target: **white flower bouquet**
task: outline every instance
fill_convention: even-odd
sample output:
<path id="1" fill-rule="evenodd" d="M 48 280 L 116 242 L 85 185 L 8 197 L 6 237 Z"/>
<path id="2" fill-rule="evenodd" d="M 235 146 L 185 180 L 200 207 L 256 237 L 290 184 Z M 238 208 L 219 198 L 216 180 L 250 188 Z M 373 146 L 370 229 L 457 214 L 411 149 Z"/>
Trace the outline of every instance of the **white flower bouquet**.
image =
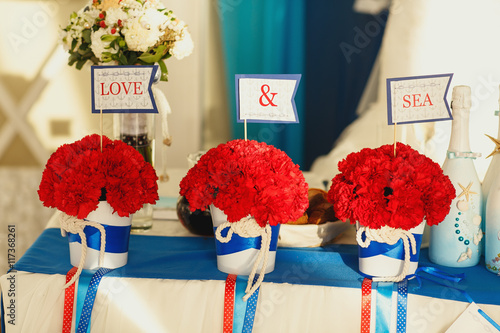
<path id="1" fill-rule="evenodd" d="M 90 0 L 86 6 L 77 12 L 71 14 L 69 23 L 62 31 L 62 41 L 64 46 L 69 53 L 69 66 L 75 65 L 78 70 L 88 61 L 95 65 L 106 63 L 117 65 L 151 64 L 158 63 L 162 72 L 161 80 L 166 81 L 168 72 L 164 60 L 172 56 L 181 59 L 191 54 L 193 47 L 193 41 L 185 23 L 179 19 L 158 0 Z"/>

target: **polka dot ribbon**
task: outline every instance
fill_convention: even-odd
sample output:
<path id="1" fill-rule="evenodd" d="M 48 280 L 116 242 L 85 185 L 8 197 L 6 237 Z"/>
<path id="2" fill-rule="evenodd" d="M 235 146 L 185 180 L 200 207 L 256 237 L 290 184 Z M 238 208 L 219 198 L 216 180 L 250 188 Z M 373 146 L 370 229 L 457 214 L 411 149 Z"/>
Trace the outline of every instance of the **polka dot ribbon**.
<path id="1" fill-rule="evenodd" d="M 87 333 L 89 327 L 91 315 L 98 287 L 102 277 L 103 276 L 113 270 L 108 268 L 100 268 L 94 274 L 91 279 L 85 298 L 80 318 L 77 329 L 77 333 Z"/>
<path id="2" fill-rule="evenodd" d="M 362 285 L 362 298 L 361 303 L 362 301 L 361 310 L 361 328 L 360 333 L 370 333 L 371 315 L 371 299 L 372 283 L 372 279 L 364 278 Z"/>
<path id="3" fill-rule="evenodd" d="M 75 287 L 74 283 L 65 289 L 65 298 L 64 305 L 63 320 L 62 333 L 71 333 L 72 320 L 73 314 L 74 301 Z M 72 267 L 66 274 L 66 283 L 68 283 L 76 273 L 77 269 L 76 267 Z"/>
<path id="4" fill-rule="evenodd" d="M 226 280 L 224 304 L 224 312 L 223 333 L 229 332 L 227 333 L 237 332 L 248 333 L 252 333 L 256 311 L 259 291 L 260 287 L 245 301 L 243 297 L 246 293 L 245 291 L 247 286 L 248 279 L 245 277 L 238 277 L 235 275 L 228 275 Z M 255 284 L 259 277 L 257 273 L 253 280 L 252 285 Z"/>
<path id="5" fill-rule="evenodd" d="M 405 279 L 397 283 L 397 312 L 396 333 L 402 333 L 406 332 L 407 310 L 407 305 L 408 285 L 408 281 Z"/>
<path id="6" fill-rule="evenodd" d="M 243 325 L 242 333 L 252 333 L 254 321 L 260 287 L 260 285 L 256 290 L 249 298 L 246 303 L 246 310 Z M 253 284 L 255 284 L 258 279 L 258 274 L 256 274 L 253 280 Z"/>
<path id="7" fill-rule="evenodd" d="M 226 280 L 225 286 L 224 303 L 223 331 L 223 333 L 233 333 L 233 317 L 235 294 L 236 278 L 237 276 L 233 274 L 229 274 Z"/>

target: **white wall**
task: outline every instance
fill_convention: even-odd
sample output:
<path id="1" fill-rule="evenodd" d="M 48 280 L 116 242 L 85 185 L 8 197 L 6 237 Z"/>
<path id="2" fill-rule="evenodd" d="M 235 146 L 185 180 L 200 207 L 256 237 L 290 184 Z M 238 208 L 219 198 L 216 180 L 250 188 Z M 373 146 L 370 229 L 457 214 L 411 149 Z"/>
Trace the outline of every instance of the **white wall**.
<path id="1" fill-rule="evenodd" d="M 0 35 L 0 80 L 7 88 L 5 93 L 11 95 L 15 103 L 22 103 L 25 91 L 36 81 L 43 87 L 34 97 L 34 104 L 23 118 L 31 127 L 31 131 L 35 134 L 31 139 L 41 141 L 40 147 L 47 150 L 47 155 L 63 143 L 74 141 L 87 134 L 99 132 L 99 115 L 91 115 L 90 96 L 90 69 L 84 69 L 80 71 L 66 65 L 68 55 L 55 53 L 51 80 L 37 79 L 37 75 L 58 45 L 60 27 L 67 24 L 71 12 L 81 8 L 88 2 L 80 0 L 47 0 L 43 1 L 0 1 L 0 25 L 3 31 Z M 181 60 L 172 58 L 165 61 L 169 71 L 169 81 L 159 83 L 158 87 L 165 93 L 173 112 L 168 118 L 169 126 L 173 141 L 171 147 L 166 148 L 166 168 L 187 167 L 186 155 L 203 148 L 203 132 L 209 137 L 209 146 L 227 140 L 229 129 L 227 125 L 227 108 L 225 84 L 223 78 L 222 63 L 218 31 L 213 25 L 216 20 L 214 15 L 215 9 L 212 2 L 201 0 L 163 0 L 163 3 L 188 24 L 195 46 L 193 54 Z M 54 136 L 50 129 L 52 120 L 64 120 L 68 122 L 70 131 L 67 135 Z M 157 169 L 163 169 L 161 137 L 161 128 L 158 120 L 156 165 Z M 105 134 L 112 136 L 112 116 L 104 116 L 104 127 Z M 217 130 L 207 130 L 204 121 L 205 114 L 209 116 Z M 2 109 L 0 105 L 0 125 L 5 122 L 6 116 L 2 116 Z M 29 153 L 20 153 L 21 159 Z"/>

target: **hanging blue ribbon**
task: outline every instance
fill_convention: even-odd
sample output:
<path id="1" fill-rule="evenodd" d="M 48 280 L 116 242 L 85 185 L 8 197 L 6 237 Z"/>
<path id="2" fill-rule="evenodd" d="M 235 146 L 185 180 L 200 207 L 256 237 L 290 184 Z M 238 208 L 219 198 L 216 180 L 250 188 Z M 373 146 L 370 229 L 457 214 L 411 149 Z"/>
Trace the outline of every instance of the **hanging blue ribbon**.
<path id="1" fill-rule="evenodd" d="M 465 278 L 465 273 L 457 274 L 451 274 L 443 271 L 434 267 L 423 266 L 418 268 L 414 274 L 418 277 L 423 277 L 422 275 L 417 273 L 423 272 L 439 278 L 445 280 L 453 282 L 459 282 Z"/>
<path id="2" fill-rule="evenodd" d="M 251 333 L 253 329 L 253 327 L 256 311 L 258 298 L 260 287 L 256 289 L 256 290 L 249 298 L 247 301 L 246 311 L 245 316 L 242 333 Z M 255 284 L 258 279 L 259 275 L 257 273 L 254 278 L 252 286 Z"/>
<path id="3" fill-rule="evenodd" d="M 77 333 L 85 333 L 89 332 L 90 326 L 90 320 L 95 299 L 99 284 L 103 276 L 114 269 L 106 268 L 99 268 L 92 276 L 86 293 L 80 317 L 78 321 Z"/>
<path id="4" fill-rule="evenodd" d="M 115 226 L 102 224 L 106 233 L 106 239 L 105 252 L 112 253 L 124 253 L 128 251 L 129 241 L 131 226 Z M 84 231 L 87 241 L 87 247 L 100 251 L 101 239 L 101 234 L 98 229 L 90 226 L 85 226 Z M 68 233 L 68 238 L 69 242 L 76 242 L 81 243 L 81 238 L 78 234 Z"/>
<path id="5" fill-rule="evenodd" d="M 75 327 L 79 323 L 85 299 L 92 276 L 95 274 L 96 270 L 82 270 L 78 280 L 78 287 L 76 297 L 76 308 Z M 89 327 L 88 332 L 91 331 Z"/>
<path id="6" fill-rule="evenodd" d="M 408 284 L 408 280 L 404 279 L 402 281 L 398 282 L 397 287 L 397 307 L 396 330 L 397 333 L 406 333 L 407 310 L 407 306 Z"/>
<path id="7" fill-rule="evenodd" d="M 390 332 L 390 324 L 392 301 L 392 295 L 394 284 L 393 282 L 378 282 L 377 287 L 376 310 L 376 332 Z"/>
<path id="8" fill-rule="evenodd" d="M 401 239 L 392 245 L 385 243 L 380 243 L 375 241 L 371 241 L 369 246 L 365 248 L 358 246 L 359 258 L 365 258 L 372 257 L 378 255 L 383 255 L 388 257 L 397 259 L 404 260 L 404 249 L 403 240 Z M 414 235 L 417 247 L 415 256 L 412 252 L 411 242 L 410 245 L 410 262 L 418 262 L 420 249 L 420 245 L 422 241 L 422 234 L 412 234 Z M 362 236 L 362 240 L 365 241 L 367 236 L 363 232 Z"/>
<path id="9" fill-rule="evenodd" d="M 262 237 L 242 237 L 233 232 L 233 234 L 230 241 L 226 243 L 222 243 L 217 240 L 216 253 L 218 255 L 225 255 L 234 253 L 246 250 L 251 248 L 256 249 L 260 249 L 261 247 Z M 280 225 L 270 227 L 272 232 L 271 237 L 270 249 L 276 249 L 278 240 L 279 230 Z M 221 236 L 226 237 L 228 232 L 229 232 L 229 228 L 225 228 L 225 229 L 221 231 Z M 214 228 L 214 234 L 215 232 L 217 228 Z"/>
<path id="10" fill-rule="evenodd" d="M 245 277 L 238 276 L 236 281 L 235 294 L 235 300 L 233 318 L 233 333 L 252 333 L 255 316 L 258 298 L 260 287 L 253 293 L 247 301 L 243 301 L 243 297 L 245 294 L 248 279 Z M 253 283 L 257 281 L 259 275 L 257 273 L 254 278 Z"/>
<path id="11" fill-rule="evenodd" d="M 469 303 L 475 303 L 468 293 L 464 290 L 443 282 L 452 282 L 457 283 L 464 279 L 465 275 L 464 273 L 458 274 L 451 274 L 440 270 L 434 267 L 420 267 L 416 270 L 415 275 L 419 284 L 418 288 L 422 287 L 421 286 L 421 278 L 432 282 L 458 291 L 466 298 Z M 482 316 L 493 326 L 500 331 L 500 326 L 481 309 L 477 312 Z M 431 279 L 421 274 L 423 272 L 424 272 L 441 280 Z"/>
<path id="12" fill-rule="evenodd" d="M 247 277 L 243 276 L 237 276 L 235 290 L 235 294 L 233 318 L 233 332 L 238 333 L 242 332 L 243 327 L 244 315 L 246 307 L 246 303 L 243 299 L 245 292 L 247 284 Z"/>

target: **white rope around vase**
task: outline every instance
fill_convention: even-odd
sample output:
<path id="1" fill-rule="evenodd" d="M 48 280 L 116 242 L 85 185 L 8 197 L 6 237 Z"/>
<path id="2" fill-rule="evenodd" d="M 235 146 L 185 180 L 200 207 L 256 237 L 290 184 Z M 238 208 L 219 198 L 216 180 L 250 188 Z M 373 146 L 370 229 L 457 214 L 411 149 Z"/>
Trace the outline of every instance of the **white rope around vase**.
<path id="1" fill-rule="evenodd" d="M 75 282 L 79 277 L 83 268 L 85 262 L 87 249 L 87 244 L 86 237 L 84 231 L 85 226 L 90 226 L 95 228 L 100 231 L 101 239 L 101 243 L 99 257 L 99 266 L 102 267 L 104 259 L 104 255 L 106 242 L 106 234 L 105 229 L 102 224 L 95 222 L 76 218 L 78 217 L 71 216 L 63 212 L 60 217 L 60 221 L 61 235 L 66 236 L 66 232 L 79 235 L 81 239 L 81 255 L 80 260 L 77 271 L 68 283 L 65 284 L 63 288 L 65 289 Z"/>
<path id="2" fill-rule="evenodd" d="M 371 280 L 375 281 L 398 282 L 402 280 L 406 277 L 410 263 L 410 242 L 411 244 L 411 250 L 413 255 L 416 255 L 416 243 L 414 235 L 410 232 L 406 230 L 393 228 L 385 226 L 379 229 L 374 229 L 363 226 L 359 226 L 356 236 L 357 242 L 362 248 L 367 248 L 372 240 L 381 243 L 386 243 L 390 245 L 396 244 L 401 238 L 404 246 L 404 263 L 402 272 L 398 275 L 393 277 L 375 277 Z M 366 237 L 365 241 L 362 240 L 362 235 L 364 232 Z"/>
<path id="3" fill-rule="evenodd" d="M 247 287 L 243 299 L 245 301 L 258 289 L 263 281 L 268 260 L 270 248 L 272 230 L 269 224 L 264 227 L 262 227 L 257 223 L 253 217 L 246 217 L 237 222 L 226 222 L 218 226 L 215 233 L 216 239 L 222 243 L 226 243 L 231 240 L 233 233 L 235 233 L 242 237 L 248 238 L 251 237 L 257 237 L 261 236 L 261 246 L 257 258 L 254 263 L 248 279 Z M 261 261 L 262 261 L 262 265 L 259 276 L 256 282 L 252 285 L 256 272 Z M 225 228 L 229 228 L 226 237 L 222 236 L 221 233 Z"/>

